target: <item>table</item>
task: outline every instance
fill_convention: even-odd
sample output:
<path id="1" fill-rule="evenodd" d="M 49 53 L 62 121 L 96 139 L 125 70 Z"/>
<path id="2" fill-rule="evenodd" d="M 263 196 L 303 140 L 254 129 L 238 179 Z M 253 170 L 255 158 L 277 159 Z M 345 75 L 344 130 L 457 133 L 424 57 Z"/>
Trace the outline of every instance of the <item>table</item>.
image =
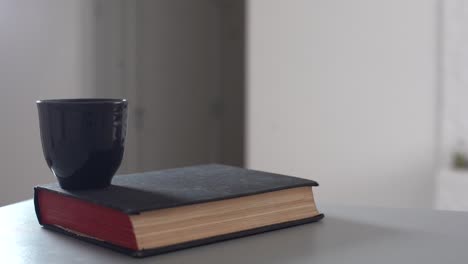
<path id="1" fill-rule="evenodd" d="M 435 194 L 435 208 L 443 210 L 468 211 L 468 170 L 443 169 L 439 171 L 436 175 Z"/>
<path id="2" fill-rule="evenodd" d="M 225 264 L 244 263 L 263 263 L 267 264 L 284 263 L 292 264 L 301 263 L 393 263 L 445 263 L 468 263 L 468 213 L 414 209 L 397 209 L 325 206 L 320 208 L 326 215 L 322 222 L 295 227 L 248 237 L 141 259 L 136 259 L 44 229 L 39 226 L 35 217 L 32 200 L 22 202 L 0 208 L 0 247 L 2 254 L 2 263 L 113 263 L 147 263 L 170 264 L 182 263 L 201 264 L 221 263 Z"/>

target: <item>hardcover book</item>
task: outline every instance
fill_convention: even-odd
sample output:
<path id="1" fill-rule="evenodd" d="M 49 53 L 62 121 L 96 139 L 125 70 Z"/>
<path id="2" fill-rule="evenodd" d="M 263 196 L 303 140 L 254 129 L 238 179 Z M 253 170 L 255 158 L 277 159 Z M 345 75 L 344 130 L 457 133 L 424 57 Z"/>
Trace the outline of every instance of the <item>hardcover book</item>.
<path id="1" fill-rule="evenodd" d="M 62 190 L 57 183 L 36 186 L 34 190 L 34 198 L 36 213 L 39 223 L 46 228 L 59 232 L 136 257 L 143 257 L 206 244 L 317 221 L 323 218 L 316 208 L 311 187 L 318 185 L 315 181 L 294 177 L 216 164 L 210 164 L 127 175 L 115 176 L 110 187 L 104 189 L 72 191 Z"/>

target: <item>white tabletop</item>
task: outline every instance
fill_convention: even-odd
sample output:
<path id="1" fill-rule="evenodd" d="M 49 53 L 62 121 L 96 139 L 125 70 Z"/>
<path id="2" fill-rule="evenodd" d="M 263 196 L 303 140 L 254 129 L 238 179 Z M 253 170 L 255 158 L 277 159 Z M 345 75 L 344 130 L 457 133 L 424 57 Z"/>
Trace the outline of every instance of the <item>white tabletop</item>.
<path id="1" fill-rule="evenodd" d="M 327 216 L 320 222 L 204 246 L 141 259 L 136 259 L 41 228 L 35 217 L 32 200 L 0 208 L 0 248 L 2 252 L 2 263 L 125 263 L 156 263 L 160 264 L 191 263 L 201 264 L 220 263 L 226 264 L 243 263 L 286 263 L 290 264 L 301 263 L 381 263 L 421 263 L 425 264 L 436 263 L 468 263 L 468 213 L 425 210 L 346 207 L 324 207 L 319 209 Z"/>

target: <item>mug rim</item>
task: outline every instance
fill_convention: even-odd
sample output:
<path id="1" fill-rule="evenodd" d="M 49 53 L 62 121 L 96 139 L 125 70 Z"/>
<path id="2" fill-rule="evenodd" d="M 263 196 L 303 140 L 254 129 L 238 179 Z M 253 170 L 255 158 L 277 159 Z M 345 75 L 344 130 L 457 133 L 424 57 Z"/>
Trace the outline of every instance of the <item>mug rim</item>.
<path id="1" fill-rule="evenodd" d="M 71 98 L 69 99 L 41 99 L 36 101 L 37 104 L 104 104 L 117 104 L 126 103 L 128 99 L 122 98 L 123 99 L 107 98 Z"/>

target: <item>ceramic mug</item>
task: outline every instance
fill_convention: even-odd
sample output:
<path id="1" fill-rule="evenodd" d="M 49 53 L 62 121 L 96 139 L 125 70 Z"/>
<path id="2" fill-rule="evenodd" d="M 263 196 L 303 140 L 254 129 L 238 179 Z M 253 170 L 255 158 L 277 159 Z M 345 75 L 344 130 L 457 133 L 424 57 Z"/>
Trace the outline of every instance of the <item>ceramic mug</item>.
<path id="1" fill-rule="evenodd" d="M 51 100 L 40 100 L 36 102 L 38 107 L 40 131 L 43 151 L 47 164 L 57 178 L 61 188 L 70 190 L 103 188 L 110 185 L 111 180 L 121 163 L 124 151 L 124 146 L 126 134 L 127 112 L 127 101 L 123 99 L 55 99 Z"/>

